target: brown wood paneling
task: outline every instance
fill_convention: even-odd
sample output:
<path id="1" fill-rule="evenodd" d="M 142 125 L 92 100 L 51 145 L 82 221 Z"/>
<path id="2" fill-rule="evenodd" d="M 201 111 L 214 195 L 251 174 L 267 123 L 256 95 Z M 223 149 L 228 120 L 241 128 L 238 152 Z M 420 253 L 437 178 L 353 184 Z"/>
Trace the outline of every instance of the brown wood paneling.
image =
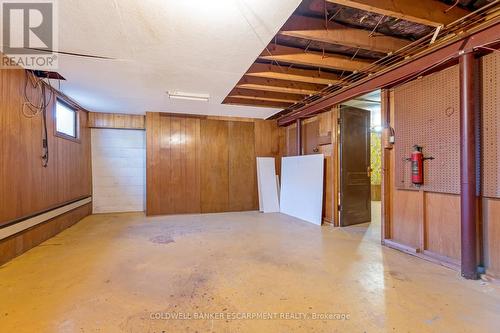
<path id="1" fill-rule="evenodd" d="M 201 121 L 201 161 L 200 165 L 201 171 L 201 213 L 225 212 L 229 211 L 229 134 L 227 121 L 211 120 L 205 119 Z"/>
<path id="2" fill-rule="evenodd" d="M 416 248 L 420 248 L 421 236 L 421 231 L 423 220 L 423 196 L 419 191 L 396 190 L 391 192 L 393 205 L 392 206 L 391 233 L 391 239 L 402 244 Z"/>
<path id="3" fill-rule="evenodd" d="M 319 126 L 319 121 L 317 118 L 312 121 L 304 121 L 302 128 L 302 138 L 303 143 L 302 144 L 305 155 L 314 154 L 319 154 L 319 130 L 320 124 Z"/>
<path id="4" fill-rule="evenodd" d="M 279 144 L 280 136 L 280 128 L 278 128 L 276 122 L 272 121 L 259 120 L 254 122 L 255 134 L 255 155 L 258 157 L 278 157 L 280 154 L 280 148 Z"/>
<path id="5" fill-rule="evenodd" d="M 152 113 L 148 112 L 146 115 L 146 197 L 146 211 L 147 215 L 160 214 L 160 207 L 161 188 L 160 173 L 161 169 L 160 158 L 160 113 Z"/>
<path id="6" fill-rule="evenodd" d="M 185 119 L 177 117 L 170 117 L 170 142 L 166 151 L 170 156 L 168 169 L 171 173 L 163 172 L 169 176 L 168 188 L 170 195 L 170 206 L 173 213 L 187 213 L 185 203 L 188 199 L 189 192 L 186 185 L 187 180 L 185 171 L 186 167 L 185 144 Z M 167 154 L 163 154 L 163 148 L 162 150 L 161 158 L 169 156 Z M 162 124 L 165 117 L 162 117 Z"/>
<path id="7" fill-rule="evenodd" d="M 425 192 L 425 229 L 424 236 L 425 242 L 425 249 L 439 255 L 457 260 L 460 260 L 460 197 L 457 195 Z"/>
<path id="8" fill-rule="evenodd" d="M 146 117 L 147 131 L 146 135 L 147 139 L 147 215 L 169 214 L 200 213 L 200 119 L 163 115 L 159 113 L 147 113 Z"/>
<path id="9" fill-rule="evenodd" d="M 331 126 L 332 126 L 331 134 L 332 148 L 332 182 L 333 211 L 333 215 L 332 219 L 335 226 L 340 226 L 339 215 L 339 187 L 340 179 L 339 152 L 339 135 L 340 131 L 339 124 L 338 120 L 340 115 L 340 106 L 334 106 L 331 112 L 332 114 Z"/>
<path id="10" fill-rule="evenodd" d="M 145 116 L 141 115 L 119 114 L 103 113 L 89 112 L 89 120 L 88 127 L 93 128 L 100 128 L 123 129 L 145 129 Z"/>
<path id="11" fill-rule="evenodd" d="M 280 175 L 281 171 L 281 156 L 283 156 L 285 147 L 285 129 L 277 126 L 277 122 L 273 120 L 257 120 L 254 122 L 255 136 L 255 157 L 275 157 L 276 174 Z"/>
<path id="12" fill-rule="evenodd" d="M 12 236 L 4 240 L 0 241 L 0 266 L 32 248 L 38 245 L 76 223 L 85 217 L 91 214 L 92 210 L 92 205 L 90 202 L 89 204 L 82 206 L 48 221 L 33 227 L 25 231 Z"/>
<path id="13" fill-rule="evenodd" d="M 201 157 L 201 208 L 202 212 L 219 212 L 228 211 L 229 205 L 229 170 L 228 166 L 229 158 L 228 142 L 229 142 L 227 121 L 203 120 L 201 123 L 201 142 L 202 146 Z"/>
<path id="14" fill-rule="evenodd" d="M 500 205 L 500 199 L 483 198 L 483 221 L 485 256 L 485 265 L 488 273 L 500 279 Z"/>
<path id="15" fill-rule="evenodd" d="M 286 132 L 286 156 L 296 156 L 297 154 L 297 140 L 296 125 L 294 124 L 285 128 Z"/>
<path id="16" fill-rule="evenodd" d="M 229 147 L 229 211 L 239 211 L 258 210 L 257 180 L 256 175 L 255 140 L 254 123 L 250 122 L 240 122 L 232 121 L 228 123 Z"/>
<path id="17" fill-rule="evenodd" d="M 201 212 L 201 177 L 200 173 L 201 157 L 201 143 L 200 120 L 191 118 L 185 118 L 185 141 L 184 148 L 185 174 L 186 179 L 185 190 L 187 200 L 185 200 L 185 211 L 189 213 Z"/>
<path id="18" fill-rule="evenodd" d="M 178 193 L 182 189 L 173 187 L 172 177 L 176 172 L 175 167 L 172 162 L 172 131 L 172 118 L 160 116 L 159 119 L 159 147 L 155 147 L 158 151 L 158 157 L 159 161 L 158 170 L 157 170 L 160 183 L 159 198 L 159 205 L 158 210 L 155 214 L 174 214 L 178 212 L 175 209 L 173 200 L 174 192 Z"/>
<path id="19" fill-rule="evenodd" d="M 334 218 L 334 207 L 333 184 L 333 175 L 334 177 L 333 170 L 333 157 L 328 155 L 325 159 L 324 170 L 325 170 L 324 177 L 323 213 L 323 219 L 329 223 L 334 223 L 335 219 Z"/>
<path id="20" fill-rule="evenodd" d="M 388 142 L 389 140 L 389 128 L 393 126 L 392 122 L 394 113 L 394 92 L 387 89 L 382 89 L 381 96 L 381 102 L 382 124 L 387 132 L 386 138 L 384 141 L 382 155 L 382 167 L 381 206 L 381 230 L 382 240 L 389 239 L 391 238 L 391 226 L 392 194 L 394 183 L 394 151 Z"/>
<path id="21" fill-rule="evenodd" d="M 87 127 L 88 113 L 82 110 L 78 112 L 80 123 L 80 142 L 71 141 L 54 135 L 54 97 L 47 109 L 47 120 L 49 155 L 49 165 L 45 168 L 41 164 L 42 138 L 42 119 L 40 114 L 31 118 L 24 116 L 22 110 L 24 99 L 25 75 L 24 70 L 0 70 L 0 129 L 0 178 L 0 224 L 32 214 L 68 201 L 91 195 L 90 129 Z M 40 91 L 33 88 L 28 84 L 27 95 L 37 101 L 40 97 Z"/>
<path id="22" fill-rule="evenodd" d="M 278 163 L 281 153 L 280 142 L 282 130 L 278 128 L 276 122 L 263 120 L 231 118 L 205 117 L 147 112 L 146 117 L 147 157 L 147 211 L 148 215 L 255 210 L 258 204 L 256 177 L 256 155 L 277 157 Z"/>

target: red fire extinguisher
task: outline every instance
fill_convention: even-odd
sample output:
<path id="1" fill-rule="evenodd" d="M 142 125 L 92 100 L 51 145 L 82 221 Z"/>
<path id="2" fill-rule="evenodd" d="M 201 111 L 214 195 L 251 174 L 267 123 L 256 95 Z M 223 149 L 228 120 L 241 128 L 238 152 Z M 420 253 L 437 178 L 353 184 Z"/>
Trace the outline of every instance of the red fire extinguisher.
<path id="1" fill-rule="evenodd" d="M 418 187 L 424 184 L 424 160 L 433 160 L 433 157 L 424 157 L 422 151 L 423 147 L 414 144 L 413 148 L 413 152 L 411 153 L 411 157 L 407 160 L 411 161 L 411 179 L 412 183 Z"/>

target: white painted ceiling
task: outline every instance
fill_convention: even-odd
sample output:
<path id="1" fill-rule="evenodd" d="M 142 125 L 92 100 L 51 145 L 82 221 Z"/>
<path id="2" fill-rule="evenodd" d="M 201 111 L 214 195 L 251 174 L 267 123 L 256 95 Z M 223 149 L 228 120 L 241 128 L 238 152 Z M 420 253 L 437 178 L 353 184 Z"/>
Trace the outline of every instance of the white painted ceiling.
<path id="1" fill-rule="evenodd" d="M 91 111 L 139 114 L 151 111 L 265 118 L 278 109 L 223 105 L 222 101 L 297 7 L 301 0 L 83 0 L 58 0 L 59 14 L 59 51 L 109 57 L 118 60 L 103 60 L 63 55 L 59 55 L 59 71 L 67 80 L 61 84 L 62 91 Z M 166 91 L 175 91 L 210 94 L 210 102 L 170 100 Z"/>

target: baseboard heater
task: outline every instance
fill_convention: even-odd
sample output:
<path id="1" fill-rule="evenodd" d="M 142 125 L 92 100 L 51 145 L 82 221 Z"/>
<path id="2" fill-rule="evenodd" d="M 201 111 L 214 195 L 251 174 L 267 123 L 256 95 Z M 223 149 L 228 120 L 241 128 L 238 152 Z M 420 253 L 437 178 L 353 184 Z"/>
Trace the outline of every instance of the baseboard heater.
<path id="1" fill-rule="evenodd" d="M 86 197 L 88 198 L 81 199 L 50 210 L 48 211 L 42 212 L 36 215 L 28 217 L 24 219 L 14 221 L 9 223 L 0 229 L 0 241 L 25 230 L 59 216 L 80 207 L 92 202 L 92 197 Z"/>

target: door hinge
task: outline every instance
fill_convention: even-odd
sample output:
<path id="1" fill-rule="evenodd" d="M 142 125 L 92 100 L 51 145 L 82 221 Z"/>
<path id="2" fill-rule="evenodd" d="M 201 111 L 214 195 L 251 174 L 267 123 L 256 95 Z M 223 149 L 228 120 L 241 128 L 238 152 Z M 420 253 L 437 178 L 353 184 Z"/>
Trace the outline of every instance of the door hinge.
<path id="1" fill-rule="evenodd" d="M 342 210 L 342 206 L 340 205 L 338 205 L 338 211 L 341 211 Z"/>
<path id="2" fill-rule="evenodd" d="M 340 117 L 339 119 L 338 117 L 337 122 L 340 126 L 342 122 Z"/>

